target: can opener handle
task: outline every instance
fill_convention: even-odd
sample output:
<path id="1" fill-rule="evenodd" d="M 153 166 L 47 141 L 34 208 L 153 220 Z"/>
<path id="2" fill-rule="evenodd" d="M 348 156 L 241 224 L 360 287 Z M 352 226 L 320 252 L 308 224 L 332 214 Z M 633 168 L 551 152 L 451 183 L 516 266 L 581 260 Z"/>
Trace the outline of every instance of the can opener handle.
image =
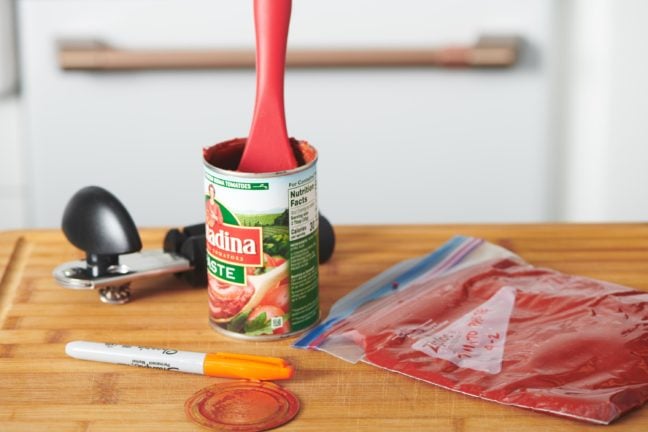
<path id="1" fill-rule="evenodd" d="M 122 304 L 131 300 L 130 285 L 133 281 L 170 273 L 177 274 L 195 286 L 206 286 L 206 263 L 204 237 L 191 236 L 191 230 L 186 231 L 182 243 L 172 250 L 167 249 L 142 251 L 142 243 L 136 226 L 127 210 L 117 198 L 105 189 L 93 185 L 82 189 L 75 194 L 68 203 L 63 213 L 62 230 L 66 237 L 72 244 L 86 253 L 86 259 L 64 263 L 53 270 L 53 275 L 58 284 L 66 288 L 85 290 L 98 290 L 102 302 L 114 304 Z"/>
<path id="2" fill-rule="evenodd" d="M 206 248 L 206 232 L 204 223 L 168 230 L 161 250 L 142 250 L 142 242 L 134 221 L 124 206 L 113 194 L 98 186 L 89 186 L 78 191 L 69 201 L 64 211 L 62 229 L 69 242 L 86 253 L 86 259 L 68 262 L 56 267 L 53 272 L 56 282 L 64 288 L 83 290 L 98 290 L 102 303 L 123 304 L 131 299 L 130 284 L 134 281 L 167 274 L 174 274 L 187 282 L 192 286 L 203 287 L 207 285 Z M 319 218 L 319 263 L 329 261 L 335 246 L 335 237 L 332 225 L 320 213 Z"/>

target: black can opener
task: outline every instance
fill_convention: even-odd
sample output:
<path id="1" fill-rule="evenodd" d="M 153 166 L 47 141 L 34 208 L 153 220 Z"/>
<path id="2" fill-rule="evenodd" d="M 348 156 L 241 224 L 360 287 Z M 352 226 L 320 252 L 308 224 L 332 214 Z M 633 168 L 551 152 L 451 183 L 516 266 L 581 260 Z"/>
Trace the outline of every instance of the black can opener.
<path id="1" fill-rule="evenodd" d="M 98 290 L 102 303 L 121 304 L 128 302 L 131 297 L 130 284 L 135 281 L 167 274 L 175 274 L 193 286 L 202 287 L 207 286 L 206 249 L 206 232 L 204 223 L 169 230 L 166 234 L 162 249 L 141 251 L 142 242 L 134 221 L 124 206 L 113 194 L 98 186 L 89 186 L 80 190 L 70 199 L 63 213 L 62 229 L 69 242 L 86 253 L 86 259 L 64 263 L 53 270 L 53 275 L 58 284 L 66 288 L 82 290 Z M 329 221 L 319 214 L 319 262 L 324 263 L 331 257 L 335 244 L 334 230 Z"/>

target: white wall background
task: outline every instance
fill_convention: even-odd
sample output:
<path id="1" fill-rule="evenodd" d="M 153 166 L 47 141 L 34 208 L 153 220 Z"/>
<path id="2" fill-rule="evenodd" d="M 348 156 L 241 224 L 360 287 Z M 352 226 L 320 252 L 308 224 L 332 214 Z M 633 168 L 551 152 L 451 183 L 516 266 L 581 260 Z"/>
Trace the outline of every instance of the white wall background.
<path id="1" fill-rule="evenodd" d="M 20 119 L 21 112 L 20 101 L 17 94 L 17 79 L 13 17 L 14 15 L 13 4 L 12 0 L 0 0 L 0 229 L 14 228 L 23 226 L 26 220 L 25 203 L 26 188 L 24 183 L 23 166 L 24 165 L 20 134 Z"/>
<path id="2" fill-rule="evenodd" d="M 566 76 L 565 144 L 566 148 L 566 191 L 563 216 L 568 220 L 591 220 L 648 221 L 648 195 L 645 188 L 648 183 L 648 103 L 648 57 L 644 55 L 648 38 L 648 2 L 641 0 L 574 0 L 568 13 L 572 24 L 569 30 L 571 42 L 567 55 L 569 61 Z"/>
<path id="3" fill-rule="evenodd" d="M 345 3 L 295 1 L 290 46 L 425 46 L 469 40 L 482 31 L 521 32 L 532 48 L 518 69 L 510 73 L 422 71 L 340 71 L 332 73 L 290 71 L 287 80 L 288 127 L 294 135 L 308 137 L 322 152 L 320 171 L 320 205 L 335 223 L 503 221 L 603 221 L 648 219 L 648 199 L 641 186 L 647 182 L 648 100 L 648 59 L 642 54 L 648 35 L 648 2 L 637 0 L 445 0 L 400 2 L 357 0 L 352 4 L 372 15 L 339 14 Z M 65 75 L 55 67 L 55 39 L 106 35 L 114 44 L 134 48 L 167 48 L 252 46 L 253 33 L 248 2 L 227 2 L 227 14 L 194 13 L 201 8 L 212 11 L 217 1 L 191 0 L 192 7 L 180 0 L 48 0 L 19 0 L 23 22 L 20 30 L 23 60 L 21 100 L 11 93 L 0 100 L 0 229 L 24 226 L 56 226 L 66 197 L 86 183 L 103 184 L 122 197 L 140 225 L 189 224 L 202 213 L 186 191 L 201 179 L 199 171 L 180 183 L 164 180 L 159 186 L 175 197 L 173 205 L 160 207 L 160 196 L 134 200 L 132 192 L 143 187 L 133 180 L 117 181 L 120 174 L 136 169 L 130 162 L 111 168 L 98 164 L 75 170 L 48 171 L 48 164 L 72 157 L 79 159 L 102 152 L 94 146 L 75 154 L 65 143 L 71 133 L 89 143 L 98 135 L 96 118 L 127 114 L 130 120 L 102 132 L 113 145 L 105 150 L 126 152 L 135 146 L 165 145 L 187 138 L 195 148 L 247 132 L 253 97 L 253 71 L 216 73 L 227 85 L 220 87 L 209 73 L 190 74 L 191 86 L 173 84 L 161 95 L 158 85 L 176 81 L 173 73 L 97 75 Z M 402 169 L 411 154 L 424 155 L 413 160 L 416 175 L 442 180 L 428 184 L 432 200 L 405 186 L 395 193 L 359 183 L 367 191 L 359 196 L 336 181 L 359 165 L 382 172 L 385 158 L 393 163 L 384 176 L 405 177 L 412 171 Z M 462 169 L 504 163 L 508 157 L 512 164 L 527 158 L 529 165 L 511 173 L 485 170 L 477 182 L 460 175 Z M 119 140 L 131 127 L 145 121 L 163 128 L 135 141 Z M 81 107 L 89 119 L 76 118 L 84 91 L 102 97 L 99 105 Z M 176 105 L 165 117 L 142 110 L 144 102 Z M 176 150 L 165 158 L 187 166 L 196 162 L 187 150 Z M 221 100 L 248 100 L 226 113 L 214 106 L 214 93 Z M 372 118 L 357 120 L 361 98 L 376 109 Z M 207 94 L 201 107 L 188 116 L 184 103 Z M 119 112 L 109 107 L 120 99 L 124 88 L 131 97 Z M 11 47 L 6 26 L 0 23 L 0 47 Z M 528 199 L 506 193 L 506 183 L 534 197 Z M 9 0 L 0 0 L 0 20 L 9 18 Z M 358 130 L 382 129 L 383 133 L 364 140 Z M 390 199 L 382 214 L 371 210 L 373 202 Z M 315 82 L 324 87 L 324 96 L 311 97 Z M 378 159 L 363 157 L 367 148 L 377 150 Z M 12 82 L 11 73 L 0 72 L 0 83 Z M 390 152 L 394 142 L 407 152 Z M 161 175 L 153 165 L 145 173 Z M 65 104 L 51 104 L 63 97 Z M 321 126 L 328 121 L 335 129 Z M 41 203 L 40 196 L 52 196 Z"/>

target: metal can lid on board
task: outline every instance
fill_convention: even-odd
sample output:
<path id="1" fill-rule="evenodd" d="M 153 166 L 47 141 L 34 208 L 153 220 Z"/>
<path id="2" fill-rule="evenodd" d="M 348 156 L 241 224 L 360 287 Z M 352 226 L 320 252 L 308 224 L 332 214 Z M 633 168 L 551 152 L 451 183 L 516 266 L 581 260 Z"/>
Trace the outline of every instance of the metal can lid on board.
<path id="1" fill-rule="evenodd" d="M 293 419 L 299 411 L 300 405 L 299 401 L 294 394 L 280 386 L 271 382 L 249 381 L 239 381 L 229 383 L 217 384 L 201 389 L 185 402 L 185 411 L 188 418 L 198 424 L 216 431 L 256 432 L 271 429 L 282 425 Z"/>

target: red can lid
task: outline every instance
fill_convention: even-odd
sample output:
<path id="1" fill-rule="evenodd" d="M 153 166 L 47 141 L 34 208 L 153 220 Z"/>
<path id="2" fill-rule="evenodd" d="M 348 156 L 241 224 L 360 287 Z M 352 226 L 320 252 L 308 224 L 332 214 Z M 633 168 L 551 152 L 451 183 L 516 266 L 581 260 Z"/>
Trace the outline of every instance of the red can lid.
<path id="1" fill-rule="evenodd" d="M 213 385 L 202 389 L 189 398 L 185 403 L 185 411 L 188 418 L 198 424 L 216 431 L 256 432 L 274 428 L 286 423 L 295 417 L 300 407 L 299 401 L 294 394 L 272 382 L 248 381 L 238 381 Z"/>

